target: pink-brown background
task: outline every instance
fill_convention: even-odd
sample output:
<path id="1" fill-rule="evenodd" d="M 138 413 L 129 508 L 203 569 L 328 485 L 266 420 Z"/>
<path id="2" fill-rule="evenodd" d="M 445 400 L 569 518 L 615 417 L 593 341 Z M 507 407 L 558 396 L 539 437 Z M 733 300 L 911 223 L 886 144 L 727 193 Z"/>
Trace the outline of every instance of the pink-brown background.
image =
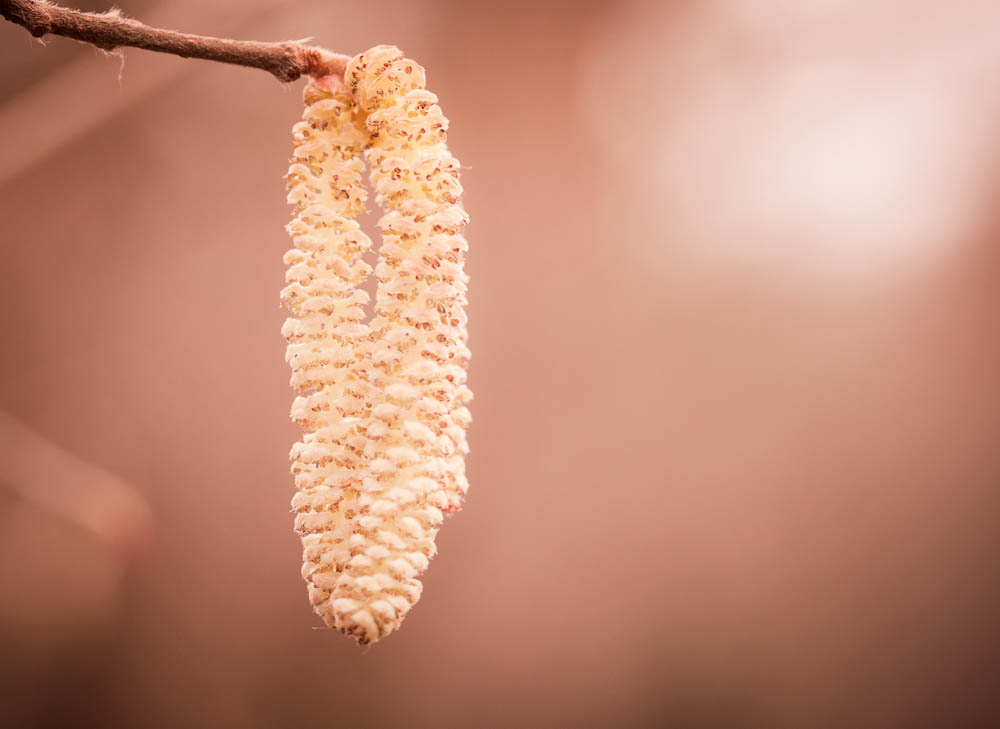
<path id="1" fill-rule="evenodd" d="M 465 167 L 473 390 L 469 500 L 441 532 L 422 600 L 397 634 L 365 651 L 321 625 L 307 604 L 291 516 L 286 454 L 295 438 L 278 300 L 287 241 L 283 179 L 302 82 L 284 88 L 263 72 L 126 50 L 123 62 L 62 38 L 37 44 L 20 27 L 0 25 L 0 407 L 62 449 L 130 484 L 148 503 L 154 530 L 128 564 L 104 541 L 22 495 L 42 482 L 0 491 L 0 725 L 15 727 L 816 727 L 977 727 L 1000 722 L 1000 491 L 1000 10 L 995 3 L 880 0 L 571 3 L 393 0 L 377 3 L 122 0 L 126 15 L 193 32 L 270 40 L 307 37 L 344 53 L 393 42 L 423 64 L 452 124 L 450 145 Z"/>

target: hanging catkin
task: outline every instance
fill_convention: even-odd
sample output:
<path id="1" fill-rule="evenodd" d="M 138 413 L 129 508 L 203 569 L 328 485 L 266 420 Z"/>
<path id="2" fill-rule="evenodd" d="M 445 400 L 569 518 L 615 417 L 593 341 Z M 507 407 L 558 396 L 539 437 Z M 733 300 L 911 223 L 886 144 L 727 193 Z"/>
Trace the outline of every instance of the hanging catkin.
<path id="1" fill-rule="evenodd" d="M 395 630 L 421 594 L 419 577 L 436 551 L 434 539 L 445 512 L 459 509 L 468 486 L 463 468 L 471 393 L 465 384 L 467 364 L 464 255 L 468 245 L 460 233 L 468 218 L 460 206 L 459 164 L 446 149 L 447 122 L 434 95 L 424 89 L 424 70 L 394 47 L 379 46 L 357 56 L 349 63 L 343 80 L 327 76 L 306 86 L 304 120 L 293 128 L 296 147 L 289 173 L 289 201 L 296 209 L 288 230 L 296 246 L 284 258 L 289 267 L 281 300 L 293 313 L 284 326 L 293 387 L 302 393 L 292 406 L 292 417 L 306 432 L 290 453 L 297 491 L 292 503 L 304 547 L 303 570 L 313 607 L 326 623 L 368 644 Z M 363 307 L 369 297 L 359 288 L 371 269 L 361 258 L 371 244 L 354 218 L 365 206 L 362 153 L 368 161 L 377 201 L 383 208 L 374 319 L 365 325 Z"/>

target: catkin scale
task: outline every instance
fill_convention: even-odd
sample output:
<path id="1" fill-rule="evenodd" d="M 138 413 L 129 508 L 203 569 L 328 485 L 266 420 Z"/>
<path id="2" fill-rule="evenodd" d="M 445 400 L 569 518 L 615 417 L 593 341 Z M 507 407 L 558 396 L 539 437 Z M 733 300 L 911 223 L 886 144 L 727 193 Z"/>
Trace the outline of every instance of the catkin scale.
<path id="1" fill-rule="evenodd" d="M 304 547 L 302 572 L 314 608 L 326 623 L 368 644 L 395 630 L 421 595 L 420 576 L 436 552 L 435 537 L 445 513 L 459 509 L 468 487 L 464 464 L 471 392 L 465 384 L 469 356 L 465 313 L 467 278 L 462 268 L 468 244 L 460 233 L 468 218 L 460 206 L 459 165 L 446 147 L 447 122 L 434 95 L 424 89 L 425 71 L 392 46 L 379 46 L 351 59 L 342 80 L 326 76 L 305 87 L 306 112 L 293 131 L 295 150 L 288 174 L 289 200 L 296 213 L 288 228 L 295 247 L 284 256 L 288 268 L 281 302 L 293 313 L 282 328 L 296 396 L 290 416 L 306 432 L 290 453 L 297 492 L 291 502 Z M 354 219 L 364 208 L 366 193 L 361 181 L 366 161 L 382 216 L 378 223 L 382 236 L 375 273 L 378 282 L 371 322 L 363 321 L 367 295 L 359 288 L 372 270 L 361 258 L 371 244 Z"/>

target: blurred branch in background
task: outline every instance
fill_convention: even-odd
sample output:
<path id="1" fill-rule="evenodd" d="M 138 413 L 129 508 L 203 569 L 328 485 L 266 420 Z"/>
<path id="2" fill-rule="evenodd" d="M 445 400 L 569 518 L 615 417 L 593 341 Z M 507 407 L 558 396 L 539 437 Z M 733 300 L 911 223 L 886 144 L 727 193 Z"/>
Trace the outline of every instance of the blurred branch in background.
<path id="1" fill-rule="evenodd" d="M 80 719 L 101 689 L 106 664 L 94 658 L 114 650 L 123 614 L 122 570 L 147 551 L 152 535 L 152 520 L 146 500 L 120 478 L 69 453 L 0 410 L 0 647 L 0 718 L 2 726 L 92 725 Z M 53 691 L 61 697 L 53 703 Z"/>
<path id="2" fill-rule="evenodd" d="M 152 536 L 152 519 L 148 505 L 141 495 L 116 475 L 83 461 L 46 439 L 6 413 L 0 411 L 0 486 L 9 488 L 23 499 L 58 517 L 83 528 L 120 560 L 127 563 L 133 561 L 148 549 Z"/>
<path id="3" fill-rule="evenodd" d="M 214 38 L 149 27 L 135 20 L 123 17 L 117 9 L 104 13 L 87 13 L 33 0 L 0 0 L 0 14 L 9 21 L 24 27 L 36 38 L 49 34 L 66 36 L 95 46 L 107 52 L 126 45 L 187 58 L 195 58 L 256 68 L 268 71 L 281 81 L 290 82 L 304 75 L 320 76 L 331 74 L 342 75 L 349 57 L 320 48 L 290 41 L 273 43 Z"/>

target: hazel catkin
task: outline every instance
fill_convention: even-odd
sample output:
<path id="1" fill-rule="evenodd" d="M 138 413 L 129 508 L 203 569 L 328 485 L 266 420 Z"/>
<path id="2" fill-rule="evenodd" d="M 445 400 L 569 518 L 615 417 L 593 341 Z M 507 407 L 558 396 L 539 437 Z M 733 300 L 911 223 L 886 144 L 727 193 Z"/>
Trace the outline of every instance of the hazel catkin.
<path id="1" fill-rule="evenodd" d="M 293 313 L 283 327 L 293 386 L 300 394 L 292 406 L 292 418 L 306 433 L 290 452 L 297 490 L 292 505 L 304 549 L 302 570 L 314 608 L 326 623 L 368 644 L 394 631 L 419 598 L 422 587 L 419 578 L 436 552 L 435 537 L 445 513 L 459 509 L 468 488 L 464 463 L 471 392 L 465 383 L 469 356 L 465 312 L 467 281 L 463 268 L 467 244 L 461 232 L 468 219 L 460 204 L 459 164 L 446 148 L 447 122 L 434 95 L 424 89 L 425 71 L 392 46 L 378 46 L 350 60 L 342 80 L 326 76 L 305 87 L 306 112 L 294 129 L 295 151 L 288 174 L 289 200 L 296 213 L 288 228 L 295 247 L 284 256 L 288 271 L 282 301 Z M 364 308 L 368 297 L 360 287 L 372 269 L 361 258 L 371 244 L 356 222 L 367 197 L 361 179 L 366 160 L 382 215 L 374 317 L 365 323 Z"/>

